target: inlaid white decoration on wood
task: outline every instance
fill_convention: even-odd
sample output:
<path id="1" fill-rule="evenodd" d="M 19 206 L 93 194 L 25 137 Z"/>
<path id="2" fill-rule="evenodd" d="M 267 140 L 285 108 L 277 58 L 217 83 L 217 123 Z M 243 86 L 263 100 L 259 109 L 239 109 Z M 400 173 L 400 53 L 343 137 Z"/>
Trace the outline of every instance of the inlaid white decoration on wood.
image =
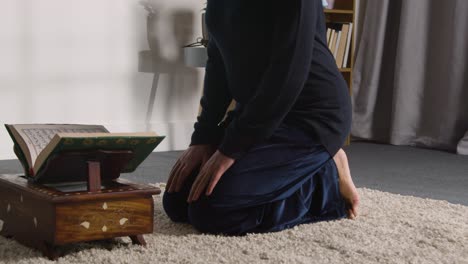
<path id="1" fill-rule="evenodd" d="M 36 228 L 37 228 L 38 224 L 36 216 L 35 218 L 34 216 L 33 221 Z"/>
<path id="2" fill-rule="evenodd" d="M 107 227 L 105 225 L 102 227 L 102 231 L 105 232 L 107 231 Z"/>
<path id="3" fill-rule="evenodd" d="M 8 214 L 11 210 L 11 207 L 10 203 L 8 203 L 7 208 L 7 212 Z"/>
<path id="4" fill-rule="evenodd" d="M 4 222 L 1 218 L 0 220 L 0 231 L 4 230 L 3 229 Z"/>
<path id="5" fill-rule="evenodd" d="M 105 211 L 108 207 L 107 204 L 108 203 L 104 203 L 102 207 Z"/>
<path id="6" fill-rule="evenodd" d="M 80 225 L 87 229 L 89 229 L 90 225 L 90 223 L 86 221 L 85 221 L 80 224 Z"/>
<path id="7" fill-rule="evenodd" d="M 120 219 L 119 223 L 121 224 L 119 225 L 123 225 L 129 220 L 127 218 L 124 218 Z"/>

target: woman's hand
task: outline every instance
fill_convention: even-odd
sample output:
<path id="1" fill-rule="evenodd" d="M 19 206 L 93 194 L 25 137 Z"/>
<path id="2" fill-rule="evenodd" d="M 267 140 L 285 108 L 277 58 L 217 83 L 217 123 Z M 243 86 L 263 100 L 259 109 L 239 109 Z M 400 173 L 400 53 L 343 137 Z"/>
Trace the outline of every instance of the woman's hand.
<path id="1" fill-rule="evenodd" d="M 195 169 L 200 168 L 208 161 L 216 149 L 213 145 L 192 145 L 181 155 L 172 169 L 167 183 L 166 190 L 170 193 L 174 192 L 178 192 L 182 189 L 183 184 L 188 177 Z"/>
<path id="2" fill-rule="evenodd" d="M 204 191 L 207 196 L 211 195 L 214 188 L 223 174 L 234 164 L 235 160 L 225 155 L 218 151 L 216 151 L 201 169 L 195 181 L 192 186 L 187 202 L 191 203 L 199 199 L 199 198 Z"/>

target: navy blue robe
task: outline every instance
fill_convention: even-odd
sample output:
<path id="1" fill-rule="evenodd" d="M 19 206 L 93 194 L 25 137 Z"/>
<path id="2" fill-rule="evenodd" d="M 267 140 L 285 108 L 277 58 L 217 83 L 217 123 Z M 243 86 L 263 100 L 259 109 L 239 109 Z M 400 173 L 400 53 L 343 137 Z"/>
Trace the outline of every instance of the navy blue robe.
<path id="1" fill-rule="evenodd" d="M 309 135 L 322 144 L 333 157 L 340 149 L 349 133 L 351 124 L 351 103 L 348 88 L 327 45 L 325 21 L 321 0 L 208 0 L 206 19 L 210 37 L 203 96 L 201 102 L 202 110 L 192 136 L 192 144 L 217 144 L 221 153 L 236 159 L 240 158 L 255 144 L 270 137 L 278 126 L 283 123 L 304 129 Z M 231 100 L 235 99 L 238 105 L 229 126 L 225 129 L 219 125 Z"/>
<path id="2" fill-rule="evenodd" d="M 236 235 L 248 233 L 278 231 L 298 224 L 324 220 L 337 219 L 345 216 L 345 204 L 339 192 L 337 168 L 332 158 L 343 144 L 350 130 L 351 116 L 351 105 L 347 86 L 327 46 L 325 22 L 321 0 L 208 0 L 206 19 L 210 37 L 203 96 L 201 101 L 202 111 L 195 125 L 191 145 L 204 144 L 216 145 L 219 151 L 237 161 L 221 178 L 212 195 L 202 197 L 191 205 L 185 202 L 198 171 L 194 171 L 180 193 L 164 193 L 163 204 L 168 215 L 173 221 L 189 222 L 202 232 Z M 226 110 L 232 99 L 236 100 L 237 106 L 225 122 L 221 122 Z"/>
<path id="3" fill-rule="evenodd" d="M 337 169 L 333 159 L 321 144 L 312 140 L 303 130 L 292 127 L 281 125 L 268 140 L 254 146 L 223 175 L 210 196 L 202 195 L 199 200 L 189 204 L 186 201 L 198 171 L 194 171 L 180 192 L 164 193 L 163 200 L 163 205 L 166 212 L 173 221 L 190 223 L 201 232 L 218 233 L 229 235 L 240 235 L 248 233 L 279 231 L 300 224 L 318 221 L 338 219 L 346 216 L 345 203 L 340 194 Z"/>

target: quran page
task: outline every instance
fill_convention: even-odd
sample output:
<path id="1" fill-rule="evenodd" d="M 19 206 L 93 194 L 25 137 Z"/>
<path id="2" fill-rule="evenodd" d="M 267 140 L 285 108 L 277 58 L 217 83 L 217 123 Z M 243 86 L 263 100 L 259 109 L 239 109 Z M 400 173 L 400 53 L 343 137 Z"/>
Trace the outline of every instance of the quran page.
<path id="1" fill-rule="evenodd" d="M 40 153 L 49 143 L 54 136 L 58 133 L 110 133 L 107 129 L 100 125 L 88 125 L 66 124 L 17 124 L 15 125 L 11 125 L 24 142 L 25 146 L 29 151 L 30 157 L 29 161 L 32 166 L 37 158 Z"/>

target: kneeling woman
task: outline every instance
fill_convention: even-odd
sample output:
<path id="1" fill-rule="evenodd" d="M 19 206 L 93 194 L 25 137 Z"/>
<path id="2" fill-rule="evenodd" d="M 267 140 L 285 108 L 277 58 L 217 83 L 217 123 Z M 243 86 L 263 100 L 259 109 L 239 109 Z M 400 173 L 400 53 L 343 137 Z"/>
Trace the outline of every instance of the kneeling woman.
<path id="1" fill-rule="evenodd" d="M 208 0 L 206 18 L 210 37 L 203 97 L 201 101 L 202 111 L 195 126 L 190 147 L 183 153 L 172 170 L 163 199 L 164 209 L 173 221 L 189 223 L 202 232 L 238 235 L 247 233 L 277 231 L 300 224 L 356 216 L 359 198 L 351 178 L 345 153 L 341 148 L 350 129 L 351 115 L 351 104 L 346 84 L 327 46 L 325 20 L 321 0 L 294 0 L 286 2 L 278 0 Z M 232 99 L 237 102 L 236 108 L 221 122 Z"/>

